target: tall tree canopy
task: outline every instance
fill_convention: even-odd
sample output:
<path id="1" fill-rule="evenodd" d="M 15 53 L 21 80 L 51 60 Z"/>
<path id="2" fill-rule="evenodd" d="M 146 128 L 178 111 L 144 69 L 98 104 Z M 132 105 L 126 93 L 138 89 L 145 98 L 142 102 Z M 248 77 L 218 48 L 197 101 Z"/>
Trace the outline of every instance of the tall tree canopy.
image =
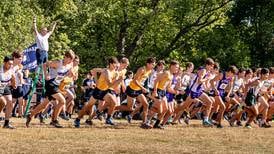
<path id="1" fill-rule="evenodd" d="M 86 71 L 93 67 L 104 66 L 108 56 L 128 56 L 131 62 L 131 68 L 134 69 L 143 63 L 147 56 L 154 56 L 160 59 L 168 60 L 174 58 L 182 62 L 193 61 L 196 65 L 201 64 L 204 57 L 212 57 L 220 62 L 221 66 L 226 67 L 231 64 L 243 67 L 259 66 L 264 67 L 273 66 L 274 51 L 274 41 L 273 37 L 274 23 L 274 0 L 155 0 L 95 0 L 91 1 L 85 0 L 60 0 L 56 1 L 42 0 L 15 0 L 11 4 L 9 0 L 0 0 L 0 58 L 11 53 L 14 49 L 19 48 L 23 49 L 35 41 L 32 29 L 32 20 L 34 15 L 37 17 L 38 27 L 49 26 L 54 21 L 58 21 L 57 28 L 50 40 L 50 55 L 51 59 L 58 58 L 68 49 L 72 49 L 80 56 L 81 62 L 81 71 Z"/>

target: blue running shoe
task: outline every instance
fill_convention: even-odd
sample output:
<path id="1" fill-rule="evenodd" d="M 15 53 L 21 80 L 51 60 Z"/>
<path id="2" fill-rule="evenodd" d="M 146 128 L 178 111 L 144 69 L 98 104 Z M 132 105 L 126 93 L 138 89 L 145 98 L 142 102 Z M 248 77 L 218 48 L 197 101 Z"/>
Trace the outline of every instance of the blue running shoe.
<path id="1" fill-rule="evenodd" d="M 81 127 L 80 126 L 80 119 L 76 118 L 74 122 L 74 126 L 77 128 Z"/>
<path id="2" fill-rule="evenodd" d="M 107 118 L 105 123 L 111 125 L 115 125 L 115 124 L 112 119 L 113 118 L 109 118 L 108 120 Z"/>
<path id="3" fill-rule="evenodd" d="M 129 124 L 130 122 L 131 124 L 132 119 L 131 115 L 127 115 L 126 118 Z"/>
<path id="4" fill-rule="evenodd" d="M 203 122 L 203 126 L 210 127 L 214 125 L 207 120 L 204 120 Z"/>

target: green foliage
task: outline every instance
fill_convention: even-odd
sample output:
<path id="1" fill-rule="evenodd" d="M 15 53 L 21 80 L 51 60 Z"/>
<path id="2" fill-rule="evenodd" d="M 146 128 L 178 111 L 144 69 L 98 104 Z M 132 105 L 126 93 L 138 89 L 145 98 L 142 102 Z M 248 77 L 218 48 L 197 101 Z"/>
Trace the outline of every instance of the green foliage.
<path id="1" fill-rule="evenodd" d="M 35 41 L 32 30 L 32 21 L 34 14 L 37 18 L 38 29 L 44 26 L 51 28 L 53 20 L 58 22 L 57 27 L 50 39 L 50 59 L 56 59 L 61 58 L 63 53 L 69 49 L 73 49 L 80 57 L 81 63 L 80 72 L 86 72 L 93 67 L 105 67 L 107 58 L 111 56 L 125 56 L 129 57 L 131 63 L 130 68 L 134 70 L 144 63 L 145 59 L 149 56 L 153 56 L 162 59 L 169 60 L 174 58 L 182 62 L 182 66 L 186 61 L 192 61 L 196 65 L 202 65 L 203 61 L 206 57 L 212 57 L 218 61 L 222 67 L 226 67 L 232 63 L 240 67 L 263 66 L 273 66 L 273 49 L 274 45 L 273 37 L 274 9 L 272 0 L 257 1 L 241 0 L 164 0 L 95 0 L 91 1 L 85 0 L 60 0 L 56 1 L 42 0 L 14 0 L 12 3 L 7 0 L 2 0 L 0 3 L 0 60 L 4 56 L 11 53 L 14 49 L 19 48 L 23 49 Z"/>

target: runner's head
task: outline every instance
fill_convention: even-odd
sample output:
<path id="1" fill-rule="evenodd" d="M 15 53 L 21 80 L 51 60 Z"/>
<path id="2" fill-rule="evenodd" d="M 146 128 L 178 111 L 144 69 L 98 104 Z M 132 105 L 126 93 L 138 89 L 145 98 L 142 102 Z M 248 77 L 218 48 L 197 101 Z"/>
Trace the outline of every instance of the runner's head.
<path id="1" fill-rule="evenodd" d="M 251 79 L 253 77 L 253 73 L 252 69 L 248 68 L 249 69 L 246 69 L 245 77 L 248 79 Z"/>
<path id="2" fill-rule="evenodd" d="M 64 62 L 67 63 L 72 63 L 75 57 L 75 53 L 71 50 L 69 50 L 65 53 L 64 58 Z"/>
<path id="3" fill-rule="evenodd" d="M 18 51 L 20 50 L 15 50 L 12 54 L 12 55 L 14 62 L 15 66 L 17 64 L 21 64 L 22 62 L 22 52 Z"/>
<path id="4" fill-rule="evenodd" d="M 186 72 L 191 73 L 193 72 L 194 68 L 194 64 L 191 62 L 187 62 L 186 65 Z"/>
<path id="5" fill-rule="evenodd" d="M 153 69 L 155 65 L 156 59 L 152 57 L 151 57 L 147 59 L 146 62 L 146 68 L 150 70 L 152 70 Z"/>
<path id="6" fill-rule="evenodd" d="M 262 68 L 260 72 L 261 76 L 260 74 L 261 78 L 261 79 L 266 80 L 268 79 L 269 75 L 269 69 L 267 68 Z"/>
<path id="7" fill-rule="evenodd" d="M 5 69 L 10 69 L 13 65 L 13 58 L 8 56 L 5 56 L 4 59 L 4 65 Z"/>
<path id="8" fill-rule="evenodd" d="M 44 28 L 41 28 L 40 32 L 42 36 L 45 36 L 48 32 L 48 31 L 47 27 L 42 27 Z"/>
<path id="9" fill-rule="evenodd" d="M 254 68 L 255 71 L 254 72 L 253 77 L 256 78 L 260 78 L 261 74 L 261 69 L 263 68 Z"/>
<path id="10" fill-rule="evenodd" d="M 108 60 L 108 65 L 110 69 L 116 69 L 119 65 L 119 63 L 116 57 L 110 57 Z"/>
<path id="11" fill-rule="evenodd" d="M 177 73 L 180 67 L 179 64 L 179 62 L 175 60 L 172 60 L 170 63 L 170 70 L 172 74 L 173 74 Z"/>
<path id="12" fill-rule="evenodd" d="M 211 58 L 207 58 L 205 61 L 205 66 L 207 70 L 212 70 L 214 66 L 214 60 Z"/>
<path id="13" fill-rule="evenodd" d="M 128 71 L 127 74 L 127 78 L 132 79 L 134 74 L 133 73 L 132 71 Z"/>
<path id="14" fill-rule="evenodd" d="M 124 58 L 121 58 L 120 62 L 120 66 L 122 69 L 126 69 L 127 68 L 129 64 L 129 60 L 127 58 L 123 57 Z"/>
<path id="15" fill-rule="evenodd" d="M 235 77 L 233 76 L 238 73 L 238 70 L 236 66 L 230 66 L 227 70 L 226 72 L 228 72 L 226 74 L 228 75 L 226 76 L 233 78 L 231 77 Z"/>
<path id="16" fill-rule="evenodd" d="M 243 78 L 245 76 L 246 70 L 243 68 L 239 68 L 238 75 L 239 78 Z"/>
<path id="17" fill-rule="evenodd" d="M 165 68 L 165 61 L 163 60 L 159 60 L 157 63 L 156 67 L 156 71 L 163 71 Z"/>

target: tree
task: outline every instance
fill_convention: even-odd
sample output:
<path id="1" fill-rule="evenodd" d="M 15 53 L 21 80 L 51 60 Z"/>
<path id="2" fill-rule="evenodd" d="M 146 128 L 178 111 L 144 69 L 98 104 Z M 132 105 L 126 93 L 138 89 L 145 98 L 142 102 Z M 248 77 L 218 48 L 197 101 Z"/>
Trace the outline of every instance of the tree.
<path id="1" fill-rule="evenodd" d="M 272 0 L 261 0 L 263 1 L 255 0 L 250 1 L 248 0 L 237 0 L 234 6 L 229 15 L 231 19 L 231 22 L 241 35 L 241 40 L 245 42 L 250 48 L 250 52 L 251 62 L 252 66 L 262 67 L 273 66 L 274 50 L 273 45 L 273 41 L 274 11 L 274 4 Z"/>

